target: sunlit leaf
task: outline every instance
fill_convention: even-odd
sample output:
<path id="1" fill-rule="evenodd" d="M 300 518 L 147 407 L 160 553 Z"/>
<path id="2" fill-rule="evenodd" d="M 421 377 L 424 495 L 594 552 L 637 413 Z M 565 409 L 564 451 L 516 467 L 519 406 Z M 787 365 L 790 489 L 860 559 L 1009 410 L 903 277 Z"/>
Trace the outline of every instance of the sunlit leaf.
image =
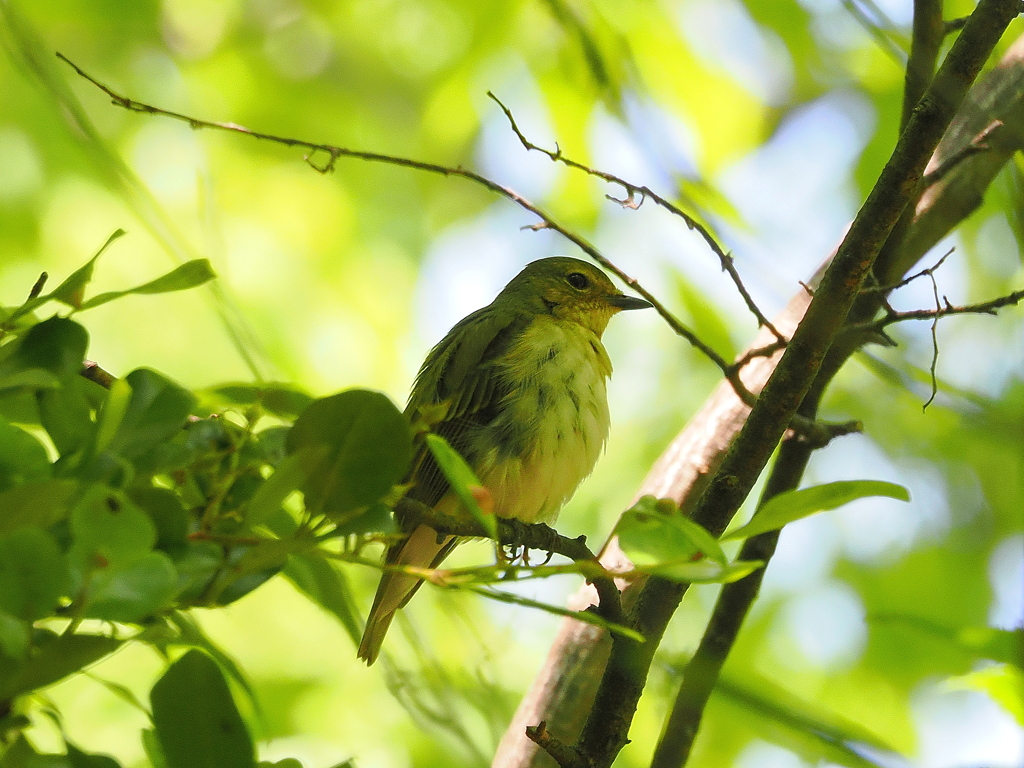
<path id="1" fill-rule="evenodd" d="M 170 272 L 152 281 L 130 289 L 101 293 L 87 300 L 81 304 L 80 309 L 84 310 L 96 307 L 127 295 L 136 294 L 155 294 L 179 291 L 196 287 L 214 279 L 216 275 L 208 259 L 202 258 L 185 262 Z"/>
<path id="2" fill-rule="evenodd" d="M 623 514 L 616 528 L 620 546 L 637 567 L 646 568 L 665 565 L 674 565 L 706 558 L 723 565 L 727 562 L 727 557 L 716 540 L 702 527 L 685 516 L 668 500 L 658 500 L 651 496 L 645 496 L 639 500 L 635 506 Z"/>
<path id="3" fill-rule="evenodd" d="M 9 423 L 4 419 L 0 419 L 0 491 L 5 491 L 21 484 L 46 480 L 51 476 L 52 468 L 45 447 L 35 438 L 24 430 Z"/>
<path id="4" fill-rule="evenodd" d="M 481 482 L 460 454 L 440 435 L 429 433 L 424 438 L 438 466 L 466 509 L 483 528 L 492 539 L 498 539 L 497 520 L 493 512 L 483 509 L 473 493 L 473 489 L 483 487 Z"/>
<path id="5" fill-rule="evenodd" d="M 77 308 L 81 307 L 84 297 L 85 288 L 91 280 L 97 260 L 112 243 L 127 233 L 123 229 L 118 229 L 110 236 L 91 259 L 84 265 L 74 272 L 49 294 L 50 298 L 60 301 L 72 307 Z"/>
<path id="6" fill-rule="evenodd" d="M 886 497 L 904 501 L 910 501 L 909 493 L 905 487 L 884 481 L 861 480 L 857 481 L 840 481 L 787 492 L 775 496 L 757 511 L 750 523 L 723 536 L 723 540 L 746 538 L 768 531 L 778 529 L 789 523 L 822 511 L 831 510 L 855 500 L 870 497 Z"/>

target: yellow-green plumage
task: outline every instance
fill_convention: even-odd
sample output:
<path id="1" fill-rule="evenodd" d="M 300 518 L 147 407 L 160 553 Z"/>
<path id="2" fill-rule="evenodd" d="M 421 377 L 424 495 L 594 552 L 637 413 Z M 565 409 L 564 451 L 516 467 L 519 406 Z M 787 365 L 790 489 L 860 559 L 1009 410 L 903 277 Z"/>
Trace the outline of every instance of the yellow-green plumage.
<path id="1" fill-rule="evenodd" d="M 611 316 L 621 310 L 648 307 L 648 302 L 620 294 L 604 273 L 589 263 L 562 256 L 533 262 L 511 281 L 491 304 L 467 316 L 429 353 L 417 377 L 405 414 L 414 420 L 424 407 L 444 413 L 435 428 L 466 460 L 491 495 L 496 515 L 528 522 L 551 522 L 582 480 L 591 472 L 607 437 L 609 422 L 605 383 L 613 368 L 600 339 Z M 413 577 L 395 573 L 383 574 L 358 653 L 368 663 L 373 663 L 395 612 L 407 602 L 421 582 Z M 459 541 L 454 536 L 439 540 L 436 532 L 414 520 L 399 520 L 409 537 L 387 550 L 386 563 L 435 568 Z M 465 513 L 425 446 L 419 446 L 413 465 L 409 497 L 450 514 Z"/>

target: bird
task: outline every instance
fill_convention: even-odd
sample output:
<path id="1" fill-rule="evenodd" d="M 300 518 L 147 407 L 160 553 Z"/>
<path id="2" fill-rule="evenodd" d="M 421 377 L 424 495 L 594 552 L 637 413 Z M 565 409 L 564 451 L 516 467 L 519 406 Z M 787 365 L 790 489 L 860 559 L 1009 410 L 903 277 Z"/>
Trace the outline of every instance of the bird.
<path id="1" fill-rule="evenodd" d="M 652 307 L 648 301 L 621 293 L 599 267 L 572 257 L 550 257 L 531 262 L 508 283 L 491 304 L 466 316 L 429 352 L 416 378 L 404 413 L 412 421 L 425 418 L 433 422 L 432 431 L 446 439 L 474 471 L 488 493 L 495 515 L 528 523 L 553 523 L 562 507 L 591 472 L 605 444 L 609 428 L 606 382 L 613 369 L 601 338 L 611 317 L 620 311 Z M 383 572 L 357 653 L 369 665 L 376 660 L 386 633 L 397 611 L 413 596 L 423 580 L 395 571 Z M 404 538 L 385 550 L 385 564 L 436 568 L 463 538 L 439 533 L 416 519 L 415 514 L 395 513 Z M 423 440 L 419 439 L 405 484 L 411 486 L 407 497 L 446 514 L 469 516 Z"/>

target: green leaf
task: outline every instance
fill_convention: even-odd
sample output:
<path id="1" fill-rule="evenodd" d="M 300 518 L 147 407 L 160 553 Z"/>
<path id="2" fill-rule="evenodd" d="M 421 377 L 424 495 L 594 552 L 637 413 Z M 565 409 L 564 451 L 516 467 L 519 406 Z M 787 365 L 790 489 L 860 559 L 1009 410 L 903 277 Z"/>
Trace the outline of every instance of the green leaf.
<path id="1" fill-rule="evenodd" d="M 0 536 L 5 535 L 23 526 L 36 526 L 42 528 L 48 528 L 67 515 L 78 486 L 76 482 L 69 480 L 49 480 L 40 482 L 28 482 L 0 493 L 0 509 L 3 513 L 0 517 Z"/>
<path id="2" fill-rule="evenodd" d="M 256 384 L 232 383 L 213 387 L 209 392 L 214 400 L 235 405 L 258 405 L 270 414 L 293 420 L 314 402 L 314 398 L 307 393 L 289 384 L 277 383 Z"/>
<path id="3" fill-rule="evenodd" d="M 70 743 L 67 743 L 67 753 L 64 759 L 68 768 L 120 768 L 120 764 L 115 760 L 107 755 L 95 754 L 88 754 L 82 751 Z"/>
<path id="4" fill-rule="evenodd" d="M 95 453 L 100 453 L 106 450 L 108 446 L 117 434 L 133 394 L 132 388 L 125 379 L 117 379 L 110 388 L 99 413 L 94 448 Z"/>
<path id="5" fill-rule="evenodd" d="M 199 625 L 189 614 L 178 611 L 174 611 L 167 617 L 180 634 L 174 644 L 185 645 L 201 649 L 216 661 L 222 670 L 226 671 L 230 678 L 245 692 L 253 709 L 260 712 L 260 706 L 252 687 L 235 661 L 215 643 L 203 633 Z"/>
<path id="6" fill-rule="evenodd" d="M 94 433 L 96 425 L 92 418 L 92 409 L 85 393 L 85 386 L 89 383 L 78 375 L 64 379 L 60 388 L 40 391 L 37 395 L 38 406 L 42 425 L 46 430 L 61 456 L 68 456 L 84 446 Z"/>
<path id="7" fill-rule="evenodd" d="M 123 230 L 119 229 L 114 232 L 87 263 L 75 271 L 47 296 L 77 309 L 83 302 L 85 288 L 92 278 L 95 264 L 98 259 L 111 244 L 127 233 Z"/>
<path id="8" fill-rule="evenodd" d="M 716 695 L 733 705 L 743 708 L 745 714 L 758 716 L 753 722 L 766 738 L 794 751 L 814 765 L 822 761 L 857 768 L 880 768 L 906 761 L 894 761 L 895 750 L 878 736 L 862 726 L 831 711 L 819 701 L 812 703 L 799 699 L 767 679 L 753 675 L 747 672 L 742 680 L 723 674 L 715 688 Z M 858 749 L 858 745 L 867 745 L 875 752 L 881 751 L 891 753 L 883 760 L 871 760 L 869 750 Z"/>
<path id="9" fill-rule="evenodd" d="M 150 552 L 141 558 L 127 563 L 97 570 L 93 575 L 88 588 L 85 616 L 110 621 L 135 622 L 166 608 L 177 590 L 178 575 L 169 557 L 164 552 Z"/>
<path id="10" fill-rule="evenodd" d="M 217 277 L 208 259 L 203 258 L 191 260 L 182 264 L 170 272 L 154 280 L 130 289 L 101 293 L 82 303 L 79 309 L 84 310 L 93 308 L 130 294 L 155 294 L 179 291 L 199 286 Z"/>
<path id="11" fill-rule="evenodd" d="M 995 664 L 960 676 L 949 678 L 944 686 L 950 690 L 971 690 L 983 692 L 1015 718 L 1020 725 L 1024 727 L 1024 672 L 1018 667 L 1007 664 Z"/>
<path id="12" fill-rule="evenodd" d="M 338 525 L 334 532 L 337 536 L 398 533 L 398 529 L 393 512 L 390 507 L 380 501 L 371 505 L 361 514 Z"/>
<path id="13" fill-rule="evenodd" d="M 322 446 L 310 446 L 299 450 L 286 457 L 270 476 L 262 483 L 246 505 L 245 518 L 248 525 L 255 526 L 263 524 L 279 509 L 290 494 L 304 486 L 325 455 Z"/>
<path id="14" fill-rule="evenodd" d="M 491 512 L 485 511 L 479 504 L 472 492 L 472 487 L 483 488 L 482 484 L 460 454 L 440 435 L 429 433 L 425 437 L 426 443 L 439 467 L 464 506 L 492 539 L 498 539 L 497 523 L 496 516 Z"/>
<path id="15" fill-rule="evenodd" d="M 180 551 L 188 542 L 188 514 L 178 496 L 170 489 L 154 487 L 139 487 L 128 490 L 129 498 L 148 515 L 156 529 L 157 537 L 155 547 L 165 551 Z"/>
<path id="16" fill-rule="evenodd" d="M 47 642 L 39 644 L 39 650 L 13 675 L 0 679 L 0 701 L 19 694 L 48 686 L 89 665 L 119 648 L 123 641 L 112 637 L 76 634 L 53 637 Z"/>
<path id="17" fill-rule="evenodd" d="M 385 395 L 372 391 L 353 389 L 313 402 L 297 420 L 288 435 L 286 444 L 289 455 L 304 449 L 317 449 L 322 452 L 302 487 L 307 511 L 342 518 L 379 500 L 404 476 L 411 458 L 411 430 L 404 416 Z M 311 461 L 317 456 L 310 452 Z"/>
<path id="18" fill-rule="evenodd" d="M 4 491 L 28 482 L 41 481 L 49 479 L 52 469 L 45 447 L 34 437 L 22 429 L 0 418 L 0 491 Z"/>
<path id="19" fill-rule="evenodd" d="M 48 371 L 60 380 L 78 375 L 82 365 L 88 345 L 89 336 L 84 327 L 69 319 L 55 316 L 33 326 L 21 340 L 15 353 L 0 368 L 0 374 L 7 374 L 34 369 L 40 369 Z"/>
<path id="20" fill-rule="evenodd" d="M 60 386 L 60 380 L 51 372 L 42 368 L 29 368 L 14 371 L 0 376 L 0 394 L 10 391 L 23 389 L 32 390 L 52 389 Z"/>
<path id="21" fill-rule="evenodd" d="M 6 656 L 11 659 L 20 660 L 25 658 L 29 647 L 31 627 L 28 622 L 0 609 L 0 656 Z"/>
<path id="22" fill-rule="evenodd" d="M 65 558 L 53 536 L 41 529 L 33 527 L 21 527 L 5 538 L 0 538 L 0 611 L 30 622 L 51 614 L 58 600 L 68 588 L 70 579 L 68 568 Z"/>
<path id="23" fill-rule="evenodd" d="M 169 439 L 184 425 L 196 403 L 196 398 L 192 393 L 154 371 L 142 368 L 128 374 L 124 379 L 131 388 L 131 396 L 123 415 L 107 448 L 130 459 L 138 457 L 150 448 Z"/>
<path id="24" fill-rule="evenodd" d="M 168 768 L 255 768 L 255 756 L 252 741 L 232 698 L 220 668 L 208 655 L 196 650 L 190 650 L 173 664 L 154 686 L 151 693 L 153 720 L 160 746 Z"/>
<path id="25" fill-rule="evenodd" d="M 904 486 L 882 481 L 860 480 L 856 481 L 839 481 L 787 492 L 774 497 L 758 510 L 748 524 L 723 536 L 723 540 L 746 538 L 780 528 L 789 523 L 816 513 L 833 509 L 861 498 L 879 496 L 892 498 L 907 502 L 911 499 L 908 491 Z"/>
<path id="26" fill-rule="evenodd" d="M 142 558 L 152 549 L 156 541 L 156 528 L 148 516 L 121 493 L 99 485 L 89 487 L 71 512 L 70 523 L 74 541 L 71 551 L 73 559 L 88 570 L 94 566 L 118 565 Z"/>
<path id="27" fill-rule="evenodd" d="M 615 530 L 619 538 L 620 546 L 637 568 L 653 571 L 671 567 L 685 568 L 688 564 L 694 564 L 705 557 L 721 566 L 725 566 L 727 558 L 717 541 L 701 526 L 684 516 L 671 500 L 658 500 L 651 496 L 645 496 L 639 500 L 635 506 L 623 514 Z M 706 573 L 694 569 L 694 573 Z"/>
<path id="28" fill-rule="evenodd" d="M 654 565 L 637 566 L 638 570 L 658 575 L 660 577 L 686 583 L 730 583 L 740 580 L 763 566 L 764 561 L 754 561 L 738 560 L 728 563 L 720 563 L 716 561 L 704 558 L 691 562 L 661 563 Z"/>
<path id="29" fill-rule="evenodd" d="M 358 644 L 362 631 L 358 608 L 344 574 L 323 558 L 313 554 L 296 554 L 289 556 L 283 575 L 312 600 L 337 618 L 348 633 L 354 644 Z"/>

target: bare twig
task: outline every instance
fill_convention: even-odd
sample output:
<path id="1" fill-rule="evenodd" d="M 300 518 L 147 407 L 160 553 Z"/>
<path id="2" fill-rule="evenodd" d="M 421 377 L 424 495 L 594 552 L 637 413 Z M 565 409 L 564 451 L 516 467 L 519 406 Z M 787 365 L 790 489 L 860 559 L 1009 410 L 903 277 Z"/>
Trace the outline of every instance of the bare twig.
<path id="1" fill-rule="evenodd" d="M 304 158 L 317 171 L 324 174 L 332 172 L 339 157 L 345 157 L 399 166 L 444 176 L 457 176 L 478 184 L 495 193 L 508 199 L 538 217 L 541 221 L 530 228 L 554 230 L 571 242 L 598 264 L 615 275 L 649 302 L 675 333 L 683 338 L 720 368 L 742 397 L 753 399 L 730 364 L 671 313 L 664 305 L 635 279 L 626 274 L 583 237 L 558 223 L 546 212 L 513 190 L 463 166 L 448 166 L 420 161 L 405 157 L 350 149 L 332 145 L 254 131 L 238 124 L 203 120 L 134 100 L 117 93 L 87 73 L 61 53 L 57 53 L 58 58 L 70 65 L 78 74 L 108 95 L 114 105 L 131 111 L 167 117 L 188 123 L 194 129 L 213 129 L 239 133 L 257 139 L 292 147 L 302 147 L 312 151 Z M 327 155 L 328 160 L 319 166 L 311 160 L 318 152 Z"/>
<path id="2" fill-rule="evenodd" d="M 92 361 L 87 360 L 83 362 L 81 370 L 79 372 L 82 377 L 98 384 L 106 389 L 110 389 L 116 381 L 116 377 L 105 370 L 96 363 Z"/>
<path id="3" fill-rule="evenodd" d="M 723 271 L 728 273 L 751 313 L 756 317 L 759 327 L 767 327 L 780 342 L 785 342 L 784 338 L 754 302 L 736 270 L 733 257 L 724 251 L 707 228 L 684 211 L 646 186 L 630 182 L 614 174 L 588 166 L 565 156 L 558 144 L 553 151 L 537 145 L 529 140 L 519 127 L 510 109 L 491 91 L 486 94 L 496 103 L 506 116 L 512 130 L 527 151 L 537 151 L 560 163 L 589 175 L 623 187 L 626 192 L 626 198 L 620 199 L 610 195 L 606 198 L 626 208 L 637 210 L 648 197 L 661 207 L 682 219 L 690 230 L 697 231 L 719 260 Z M 639 192 L 640 200 L 635 198 Z"/>
<path id="4" fill-rule="evenodd" d="M 575 748 L 565 744 L 548 732 L 545 721 L 541 721 L 537 726 L 528 726 L 525 730 L 526 736 L 552 757 L 560 768 L 591 768 L 591 763 Z"/>

